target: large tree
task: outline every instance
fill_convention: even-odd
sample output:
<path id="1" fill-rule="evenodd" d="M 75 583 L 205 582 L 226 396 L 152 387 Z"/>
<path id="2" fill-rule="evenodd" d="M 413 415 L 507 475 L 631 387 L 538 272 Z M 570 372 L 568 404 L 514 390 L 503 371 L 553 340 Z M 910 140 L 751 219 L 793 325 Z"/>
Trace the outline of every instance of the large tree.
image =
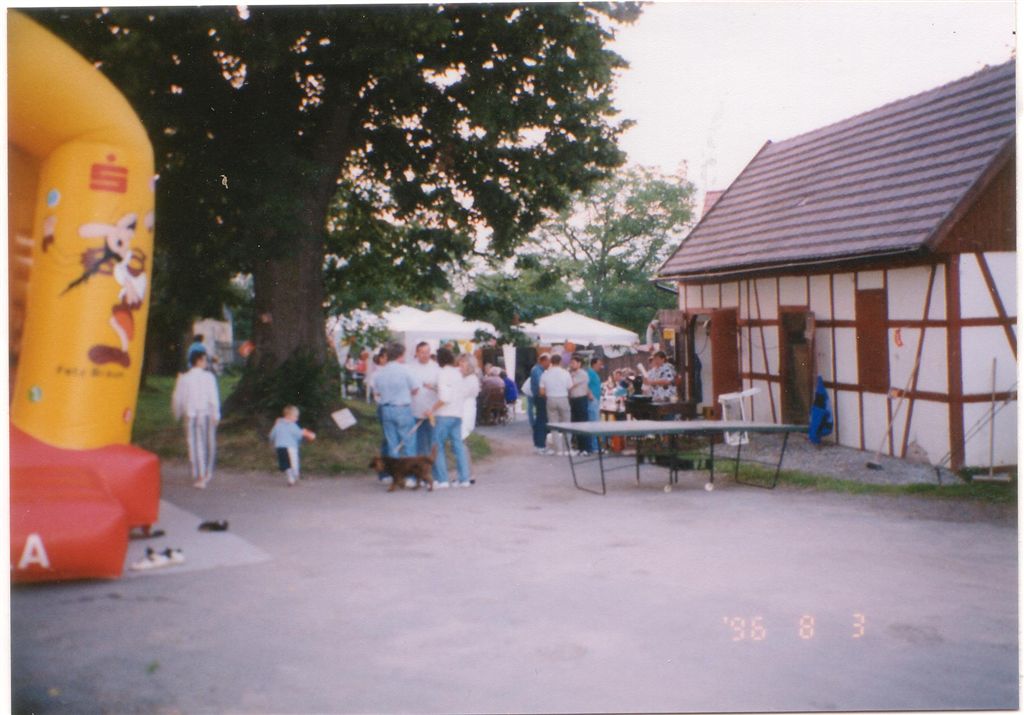
<path id="1" fill-rule="evenodd" d="M 467 316 L 505 325 L 520 316 L 525 322 L 568 307 L 594 318 L 632 329 L 642 335 L 657 309 L 675 307 L 675 296 L 658 288 L 650 280 L 692 221 L 694 185 L 681 174 L 667 174 L 651 168 L 629 167 L 596 184 L 589 193 L 583 194 L 538 227 L 519 253 L 516 266 L 505 274 L 484 275 L 463 299 Z"/>
<path id="2" fill-rule="evenodd" d="M 617 23 L 636 19 L 638 4 L 490 4 L 129 9 L 36 11 L 32 13 L 102 66 L 136 106 L 155 143 L 161 180 L 158 196 L 158 270 L 167 297 L 187 290 L 217 295 L 234 270 L 253 274 L 256 348 L 240 394 L 250 393 L 285 362 L 303 354 L 315 363 L 325 360 L 324 315 L 328 289 L 350 291 L 354 301 L 373 300 L 395 283 L 406 294 L 426 293 L 446 284 L 446 274 L 475 252 L 497 257 L 511 255 L 549 209 L 562 210 L 571 195 L 592 185 L 624 160 L 615 142 L 627 123 L 617 121 L 611 97 L 615 74 L 625 63 L 607 47 Z"/>
<path id="3" fill-rule="evenodd" d="M 650 278 L 681 238 L 692 220 L 694 187 L 682 174 L 667 174 L 655 169 L 637 166 L 623 170 L 596 185 L 593 190 L 562 210 L 554 220 L 546 222 L 538 228 L 528 250 L 537 255 L 552 268 L 560 268 L 567 279 L 571 294 L 570 301 L 582 312 L 595 318 L 630 327 L 641 332 L 657 308 L 672 307 L 672 298 L 650 283 Z"/>

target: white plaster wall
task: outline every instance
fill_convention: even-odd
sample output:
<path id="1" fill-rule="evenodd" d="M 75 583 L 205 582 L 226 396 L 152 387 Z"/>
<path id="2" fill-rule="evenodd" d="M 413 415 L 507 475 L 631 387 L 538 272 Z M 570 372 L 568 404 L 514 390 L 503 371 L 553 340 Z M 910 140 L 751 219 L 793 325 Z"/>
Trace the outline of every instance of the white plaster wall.
<path id="1" fill-rule="evenodd" d="M 932 268 L 923 266 L 888 271 L 888 316 L 890 320 L 921 320 L 924 316 L 929 277 Z M 937 299 L 933 294 L 932 301 Z"/>
<path id="2" fill-rule="evenodd" d="M 856 284 L 858 290 L 883 289 L 885 277 L 884 271 L 878 270 L 876 271 L 862 271 L 857 273 Z"/>
<path id="3" fill-rule="evenodd" d="M 790 306 L 807 306 L 809 302 L 807 291 L 807 279 L 803 276 L 783 276 L 779 282 L 779 305 Z"/>
<path id="4" fill-rule="evenodd" d="M 722 284 L 722 292 L 721 307 L 739 307 L 739 288 L 737 283 L 733 282 Z"/>
<path id="5" fill-rule="evenodd" d="M 833 278 L 833 284 L 835 308 L 835 314 L 834 319 L 839 320 L 853 320 L 855 317 L 855 285 L 854 274 L 836 274 Z"/>
<path id="6" fill-rule="evenodd" d="M 1017 315 L 1017 254 L 1013 252 L 994 252 L 985 254 L 986 260 L 1004 307 L 1008 315 L 1012 317 Z"/>
<path id="7" fill-rule="evenodd" d="M 815 329 L 814 344 L 814 349 L 815 353 L 814 357 L 816 370 L 827 383 L 833 381 L 832 348 L 832 329 L 819 327 Z"/>
<path id="8" fill-rule="evenodd" d="M 779 351 L 778 330 L 777 326 L 757 326 L 752 329 L 752 339 L 751 348 L 753 372 L 768 373 L 774 375 L 778 375 Z M 767 366 L 765 362 L 765 353 L 767 353 Z"/>
<path id="9" fill-rule="evenodd" d="M 874 393 L 863 393 L 863 410 L 865 449 L 874 452 L 878 449 L 886 428 L 888 418 L 887 407 L 888 400 L 886 395 Z M 888 439 L 882 449 L 882 454 L 889 454 Z M 897 401 L 893 400 L 893 410 Z M 906 410 L 906 403 L 902 409 Z"/>
<path id="10" fill-rule="evenodd" d="M 928 317 L 931 320 L 946 320 L 946 281 L 945 268 L 940 265 L 936 272 L 930 309 Z"/>
<path id="11" fill-rule="evenodd" d="M 964 406 L 965 462 L 968 467 L 987 467 L 990 463 L 990 433 L 994 439 L 994 457 L 993 462 L 995 466 L 1017 464 L 1017 406 L 1015 402 L 1008 405 L 995 414 L 994 433 L 992 435 L 993 424 L 989 422 L 991 403 L 972 403 Z"/>
<path id="12" fill-rule="evenodd" d="M 834 397 L 834 403 L 835 419 L 838 427 L 837 440 L 839 444 L 856 448 L 860 448 L 860 426 L 859 403 L 857 393 L 839 390 Z"/>
<path id="13" fill-rule="evenodd" d="M 686 310 L 692 310 L 702 308 L 701 286 L 697 285 L 687 285 L 685 290 Z"/>
<path id="14" fill-rule="evenodd" d="M 773 382 L 769 386 L 772 398 L 774 402 L 775 414 L 771 413 L 773 403 L 769 402 L 766 415 L 766 419 L 778 422 L 781 420 L 781 394 L 780 396 L 781 389 L 778 383 Z"/>
<path id="15" fill-rule="evenodd" d="M 706 308 L 719 308 L 719 284 L 716 283 L 702 286 L 703 300 L 703 306 Z"/>
<path id="16" fill-rule="evenodd" d="M 929 462 L 935 464 L 949 452 L 949 409 L 947 404 L 931 401 L 915 400 L 909 428 L 908 450 L 913 443 L 925 451 Z M 899 440 L 895 443 L 897 451 L 901 448 L 909 403 L 906 403 L 897 419 L 894 430 Z"/>
<path id="17" fill-rule="evenodd" d="M 755 281 L 754 293 L 751 297 L 751 305 L 752 317 L 767 320 L 778 319 L 778 301 L 776 279 L 759 279 Z"/>
<path id="18" fill-rule="evenodd" d="M 770 384 L 764 380 L 750 380 L 750 387 L 759 389 L 759 392 L 753 396 L 751 403 L 752 407 L 752 421 L 772 421 L 772 415 L 770 399 Z"/>
<path id="19" fill-rule="evenodd" d="M 738 318 L 741 320 L 745 320 L 749 319 L 747 308 L 747 303 L 748 281 L 741 281 L 737 283 Z"/>
<path id="20" fill-rule="evenodd" d="M 810 309 L 819 320 L 827 320 L 831 319 L 831 310 L 830 295 L 831 293 L 829 275 L 817 275 L 810 278 L 810 292 L 809 301 Z"/>
<path id="21" fill-rule="evenodd" d="M 961 316 L 965 318 L 986 317 L 995 317 L 997 313 L 987 286 L 978 264 L 976 257 L 972 254 L 961 254 L 960 259 L 960 290 Z"/>
<path id="22" fill-rule="evenodd" d="M 1004 391 L 1010 389 L 1017 379 L 1017 365 L 1009 345 L 1006 334 L 1001 327 L 962 327 L 962 337 L 963 391 L 965 395 L 978 394 L 992 394 L 992 360 L 996 359 L 996 379 L 997 391 Z"/>
<path id="23" fill-rule="evenodd" d="M 749 345 L 750 327 L 741 327 L 739 331 L 740 339 L 740 358 L 741 372 L 748 373 L 752 371 L 751 351 L 749 349 Z"/>
<path id="24" fill-rule="evenodd" d="M 835 328 L 837 364 L 837 382 L 851 384 L 857 384 L 859 380 L 857 351 L 856 332 L 855 328 Z"/>
<path id="25" fill-rule="evenodd" d="M 942 328 L 928 328 L 924 333 L 924 345 L 921 355 L 921 362 L 918 369 L 917 388 L 920 391 L 948 394 L 948 372 L 946 346 L 946 330 Z M 917 354 L 918 343 L 921 338 L 922 330 L 914 328 L 903 328 L 899 330 L 903 344 L 901 348 L 895 343 L 896 328 L 889 331 L 890 386 L 903 388 L 909 381 Z"/>

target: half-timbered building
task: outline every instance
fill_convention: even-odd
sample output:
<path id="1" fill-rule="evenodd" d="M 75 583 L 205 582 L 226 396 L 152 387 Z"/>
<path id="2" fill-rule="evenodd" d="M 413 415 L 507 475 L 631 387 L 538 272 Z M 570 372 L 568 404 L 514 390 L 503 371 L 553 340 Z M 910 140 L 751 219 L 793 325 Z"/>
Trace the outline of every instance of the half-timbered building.
<path id="1" fill-rule="evenodd" d="M 832 399 L 837 443 L 952 467 L 1016 465 L 1015 62 L 1010 62 L 785 141 L 767 142 L 662 266 L 655 279 L 678 284 L 679 310 L 661 314 L 661 332 L 686 377 L 686 396 L 719 413 L 718 395 L 758 387 L 750 405 L 754 419 L 806 423 L 817 377 L 821 376 Z"/>

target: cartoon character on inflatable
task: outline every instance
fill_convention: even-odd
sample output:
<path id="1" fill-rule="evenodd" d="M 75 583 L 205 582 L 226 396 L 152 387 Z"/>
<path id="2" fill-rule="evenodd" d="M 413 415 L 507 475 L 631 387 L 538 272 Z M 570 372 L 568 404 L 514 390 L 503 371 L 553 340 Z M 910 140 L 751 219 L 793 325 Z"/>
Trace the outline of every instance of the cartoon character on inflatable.
<path id="1" fill-rule="evenodd" d="M 24 15 L 12 10 L 8 15 L 9 99 L 9 284 L 11 367 L 11 577 L 13 582 L 117 577 L 122 573 L 130 528 L 147 528 L 157 521 L 160 491 L 159 462 L 155 456 L 130 444 L 142 363 L 144 330 L 149 305 L 147 267 L 154 239 L 154 178 L 152 149 L 145 131 L 124 97 L 94 66 Z"/>

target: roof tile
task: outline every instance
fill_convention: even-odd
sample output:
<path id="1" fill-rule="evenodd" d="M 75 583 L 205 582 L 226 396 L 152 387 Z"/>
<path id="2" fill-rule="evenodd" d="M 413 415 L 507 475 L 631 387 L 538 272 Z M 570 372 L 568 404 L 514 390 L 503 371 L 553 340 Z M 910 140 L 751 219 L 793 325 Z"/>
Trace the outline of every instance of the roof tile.
<path id="1" fill-rule="evenodd" d="M 1013 60 L 936 88 L 781 142 L 766 144 L 659 269 L 658 279 L 745 271 L 796 262 L 831 261 L 841 257 L 858 258 L 921 249 L 1014 139 L 1015 129 L 1015 64 Z"/>

